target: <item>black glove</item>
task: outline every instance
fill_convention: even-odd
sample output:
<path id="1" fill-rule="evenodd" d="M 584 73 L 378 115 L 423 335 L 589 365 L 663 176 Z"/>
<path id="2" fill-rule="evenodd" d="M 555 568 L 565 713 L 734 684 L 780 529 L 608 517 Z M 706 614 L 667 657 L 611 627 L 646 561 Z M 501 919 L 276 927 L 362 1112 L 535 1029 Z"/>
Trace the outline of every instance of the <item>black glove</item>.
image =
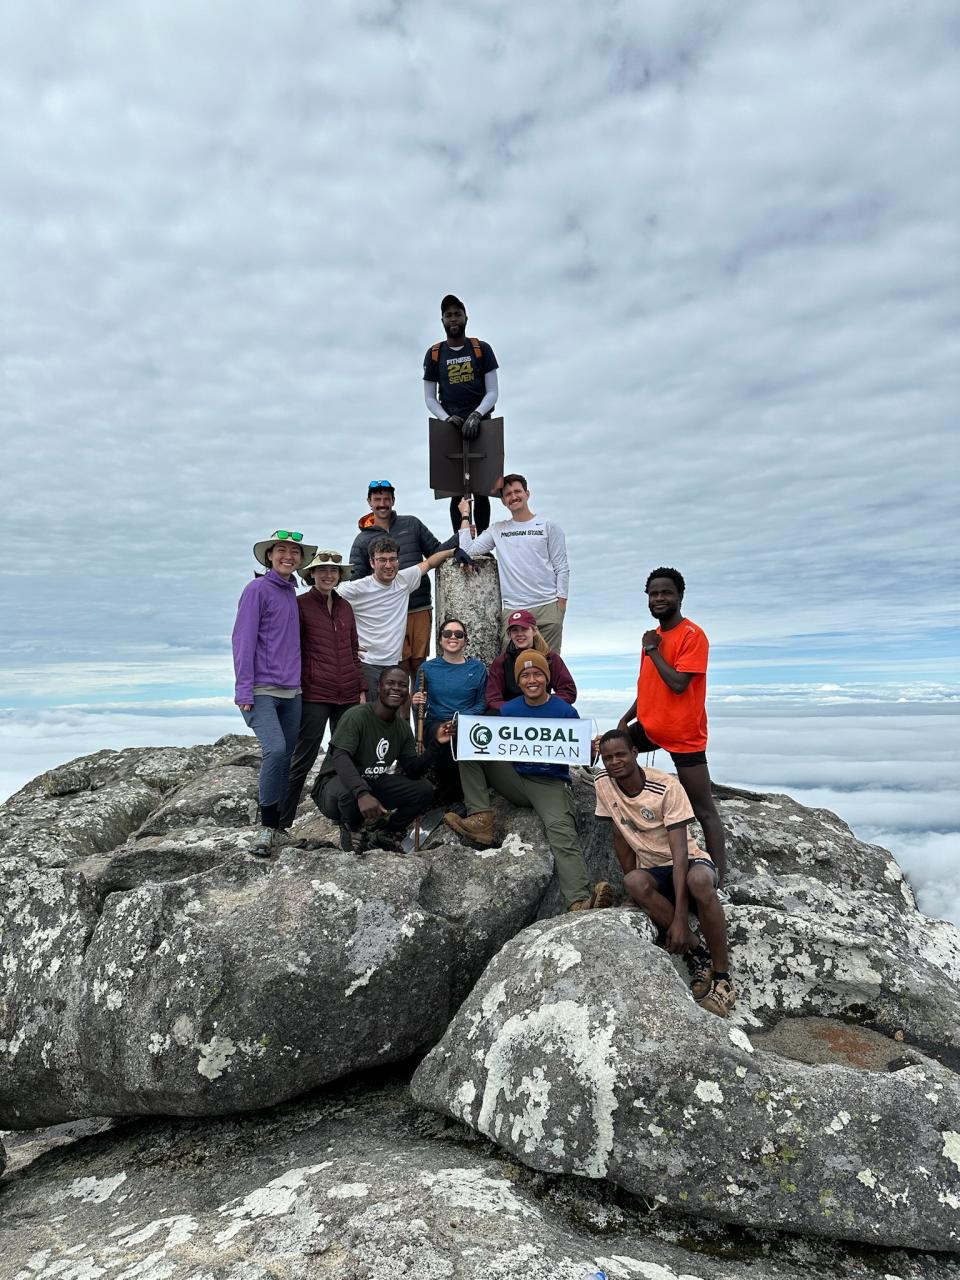
<path id="1" fill-rule="evenodd" d="M 452 415 L 446 419 L 447 422 L 459 429 L 463 429 L 464 421 L 461 417 Z"/>
<path id="2" fill-rule="evenodd" d="M 474 561 L 459 545 L 456 549 L 452 558 L 453 562 L 465 566 L 472 566 Z"/>
<path id="3" fill-rule="evenodd" d="M 481 415 L 474 410 L 465 420 L 462 427 L 462 438 L 469 441 L 475 440 L 479 433 L 482 420 Z"/>

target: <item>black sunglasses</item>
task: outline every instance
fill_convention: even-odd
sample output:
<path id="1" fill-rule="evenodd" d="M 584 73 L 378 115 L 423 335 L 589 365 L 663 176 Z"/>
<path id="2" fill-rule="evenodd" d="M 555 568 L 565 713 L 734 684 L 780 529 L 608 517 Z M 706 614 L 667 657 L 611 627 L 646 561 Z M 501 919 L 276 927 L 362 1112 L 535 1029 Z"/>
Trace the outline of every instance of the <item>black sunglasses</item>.
<path id="1" fill-rule="evenodd" d="M 441 632 L 441 638 L 452 638 L 461 639 L 465 638 L 466 634 L 463 630 L 444 629 Z"/>

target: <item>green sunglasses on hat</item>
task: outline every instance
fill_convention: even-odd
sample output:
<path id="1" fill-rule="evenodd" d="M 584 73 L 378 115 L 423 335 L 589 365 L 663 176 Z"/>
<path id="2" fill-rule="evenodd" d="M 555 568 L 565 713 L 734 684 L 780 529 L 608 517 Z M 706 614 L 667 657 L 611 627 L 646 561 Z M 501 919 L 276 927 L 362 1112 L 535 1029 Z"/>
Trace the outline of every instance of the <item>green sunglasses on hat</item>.
<path id="1" fill-rule="evenodd" d="M 266 567 L 270 567 L 265 554 L 280 542 L 290 542 L 300 550 L 302 555 L 301 564 L 313 558 L 317 550 L 316 546 L 303 543 L 303 534 L 298 531 L 292 531 L 284 529 L 277 529 L 267 538 L 256 543 L 253 549 L 253 553 L 258 562 Z"/>

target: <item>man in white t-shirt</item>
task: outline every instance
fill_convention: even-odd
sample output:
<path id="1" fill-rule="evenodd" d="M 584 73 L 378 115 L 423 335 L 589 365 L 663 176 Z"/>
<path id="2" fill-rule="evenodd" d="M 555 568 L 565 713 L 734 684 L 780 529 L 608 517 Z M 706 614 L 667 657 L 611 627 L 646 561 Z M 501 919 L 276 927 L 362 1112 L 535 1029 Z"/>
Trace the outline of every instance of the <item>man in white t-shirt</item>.
<path id="1" fill-rule="evenodd" d="M 526 478 L 518 474 L 504 476 L 500 499 L 510 512 L 511 519 L 497 522 L 471 540 L 469 529 L 469 504 L 465 498 L 460 504 L 461 524 L 459 532 L 460 546 L 467 555 L 474 556 L 496 551 L 499 570 L 502 601 L 501 624 L 501 642 L 506 645 L 508 617 L 514 610 L 525 609 L 534 615 L 539 630 L 551 651 L 559 652 L 569 587 L 569 571 L 564 533 L 559 525 L 531 512 Z"/>
<path id="2" fill-rule="evenodd" d="M 341 583 L 337 591 L 352 607 L 356 621 L 363 672 L 367 683 L 367 699 L 371 702 L 376 698 L 381 674 L 387 668 L 400 664 L 406 630 L 409 598 L 420 584 L 422 576 L 454 554 L 454 549 L 439 551 L 417 564 L 403 570 L 399 570 L 399 546 L 393 538 L 383 537 L 375 540 L 369 547 L 369 559 L 373 571 L 371 576 Z"/>

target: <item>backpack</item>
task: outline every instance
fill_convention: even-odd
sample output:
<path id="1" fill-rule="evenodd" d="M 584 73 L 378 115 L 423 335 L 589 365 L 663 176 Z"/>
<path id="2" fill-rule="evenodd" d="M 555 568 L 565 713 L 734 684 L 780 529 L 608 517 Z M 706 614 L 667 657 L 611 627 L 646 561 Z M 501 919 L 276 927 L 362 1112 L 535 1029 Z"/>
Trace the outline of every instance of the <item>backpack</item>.
<path id="1" fill-rule="evenodd" d="M 440 350 L 444 342 L 438 342 L 431 348 L 431 361 L 434 367 L 435 375 L 433 381 L 438 382 L 439 380 L 438 374 L 439 356 Z M 466 339 L 472 346 L 474 356 L 482 372 L 482 350 L 480 340 L 472 337 Z"/>

